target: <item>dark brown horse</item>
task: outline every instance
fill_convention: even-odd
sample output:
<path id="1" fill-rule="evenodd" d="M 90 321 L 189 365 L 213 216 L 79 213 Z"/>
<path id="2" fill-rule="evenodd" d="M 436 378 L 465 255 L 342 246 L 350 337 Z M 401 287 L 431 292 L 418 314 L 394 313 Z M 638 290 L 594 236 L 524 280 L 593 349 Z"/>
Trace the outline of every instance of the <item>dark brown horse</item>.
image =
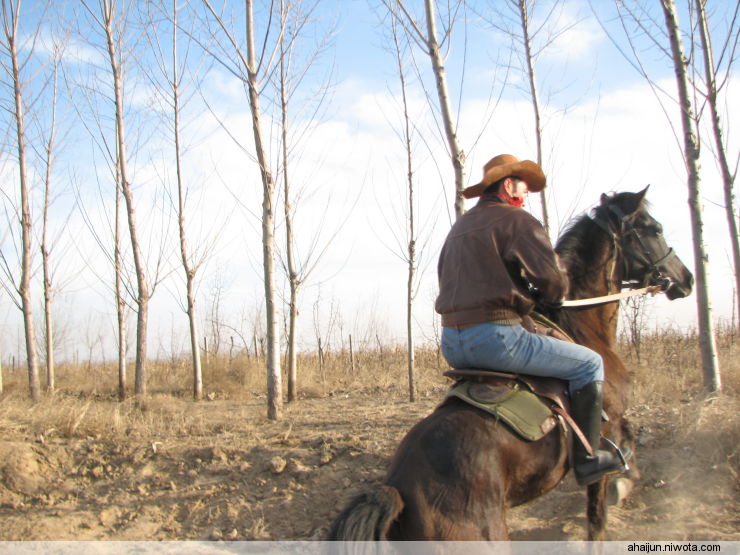
<path id="1" fill-rule="evenodd" d="M 333 523 L 328 540 L 507 540 L 506 510 L 547 493 L 561 481 L 569 469 L 566 440 L 557 427 L 537 442 L 522 440 L 492 416 L 451 397 L 411 429 L 399 445 L 383 485 L 352 500 Z M 556 249 L 567 270 L 571 282 L 570 299 L 594 298 L 616 292 L 626 286 L 637 287 L 660 282 L 670 300 L 689 295 L 694 277 L 663 240 L 661 225 L 647 213 L 644 200 L 645 191 L 604 196 L 591 215 L 577 219 L 558 241 Z M 615 352 L 618 301 L 591 307 L 554 310 L 548 315 L 576 340 L 601 354 L 605 363 L 604 408 L 609 418 L 601 432 L 618 444 L 632 447 L 630 428 L 624 417 L 630 389 L 628 372 Z M 588 508 L 589 539 L 599 540 L 605 537 L 607 478 L 588 487 Z"/>

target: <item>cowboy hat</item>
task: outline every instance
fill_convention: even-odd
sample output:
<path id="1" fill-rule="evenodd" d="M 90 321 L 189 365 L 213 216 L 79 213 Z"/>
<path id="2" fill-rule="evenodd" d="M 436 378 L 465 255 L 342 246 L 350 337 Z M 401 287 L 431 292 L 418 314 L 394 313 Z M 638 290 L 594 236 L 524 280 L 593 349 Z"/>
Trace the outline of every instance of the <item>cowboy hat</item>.
<path id="1" fill-rule="evenodd" d="M 501 179 L 512 176 L 517 177 L 527 182 L 529 191 L 532 192 L 538 192 L 544 189 L 546 185 L 546 178 L 540 166 L 535 162 L 528 160 L 519 161 L 514 155 L 503 154 L 495 157 L 488 161 L 483 168 L 484 174 L 482 181 L 463 190 L 462 195 L 466 198 L 473 198 L 482 195 L 487 187 Z"/>

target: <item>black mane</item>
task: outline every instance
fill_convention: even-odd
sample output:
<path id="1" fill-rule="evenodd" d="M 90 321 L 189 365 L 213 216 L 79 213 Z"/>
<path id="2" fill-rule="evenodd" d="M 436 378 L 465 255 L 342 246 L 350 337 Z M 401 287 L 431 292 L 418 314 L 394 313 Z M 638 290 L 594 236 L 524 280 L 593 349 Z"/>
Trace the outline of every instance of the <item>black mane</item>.
<path id="1" fill-rule="evenodd" d="M 604 222 L 611 222 L 612 229 L 619 229 L 618 216 L 610 210 L 610 206 L 616 206 L 624 214 L 630 214 L 643 210 L 647 207 L 647 203 L 644 199 L 644 194 L 639 193 L 623 192 L 610 195 L 602 195 L 600 204 L 591 210 L 591 214 L 584 214 L 576 218 L 561 235 L 557 241 L 555 250 L 567 269 L 572 282 L 572 286 L 576 285 L 573 281 L 577 281 L 588 273 L 589 268 L 593 270 L 593 264 L 603 257 L 603 248 L 610 246 L 611 240 L 602 227 L 593 220 L 598 219 Z"/>

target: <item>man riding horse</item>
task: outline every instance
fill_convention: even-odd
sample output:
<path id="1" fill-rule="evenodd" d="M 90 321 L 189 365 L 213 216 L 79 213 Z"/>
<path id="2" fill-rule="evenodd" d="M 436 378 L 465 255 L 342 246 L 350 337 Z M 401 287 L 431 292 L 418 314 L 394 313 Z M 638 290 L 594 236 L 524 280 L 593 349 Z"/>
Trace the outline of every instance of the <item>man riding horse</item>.
<path id="1" fill-rule="evenodd" d="M 483 181 L 462 191 L 466 198 L 480 197 L 477 205 L 460 217 L 450 230 L 441 252 L 438 265 L 439 293 L 435 308 L 442 318 L 442 353 L 453 368 L 477 368 L 567 379 L 571 402 L 571 414 L 593 449 L 592 456 L 578 440 L 574 445 L 574 469 L 577 482 L 582 485 L 595 484 L 603 475 L 625 471 L 624 457 L 621 453 L 599 449 L 602 408 L 604 365 L 600 355 L 588 348 L 568 341 L 554 329 L 540 334 L 529 315 L 535 306 L 535 293 L 540 303 L 560 304 L 568 289 L 568 281 L 544 228 L 534 217 L 522 209 L 527 192 L 540 192 L 546 187 L 546 178 L 540 166 L 529 160 L 520 161 L 512 155 L 502 154 L 491 159 L 484 167 Z"/>

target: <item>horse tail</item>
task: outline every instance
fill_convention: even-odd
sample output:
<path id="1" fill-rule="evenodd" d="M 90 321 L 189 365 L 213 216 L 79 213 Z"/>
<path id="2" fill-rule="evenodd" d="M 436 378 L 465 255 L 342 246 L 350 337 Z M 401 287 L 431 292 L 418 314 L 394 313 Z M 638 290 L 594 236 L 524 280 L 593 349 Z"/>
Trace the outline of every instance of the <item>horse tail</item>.
<path id="1" fill-rule="evenodd" d="M 390 527 L 405 506 L 400 494 L 394 487 L 383 485 L 379 489 L 356 496 L 331 525 L 327 540 L 332 541 L 376 541 L 385 540 Z"/>

